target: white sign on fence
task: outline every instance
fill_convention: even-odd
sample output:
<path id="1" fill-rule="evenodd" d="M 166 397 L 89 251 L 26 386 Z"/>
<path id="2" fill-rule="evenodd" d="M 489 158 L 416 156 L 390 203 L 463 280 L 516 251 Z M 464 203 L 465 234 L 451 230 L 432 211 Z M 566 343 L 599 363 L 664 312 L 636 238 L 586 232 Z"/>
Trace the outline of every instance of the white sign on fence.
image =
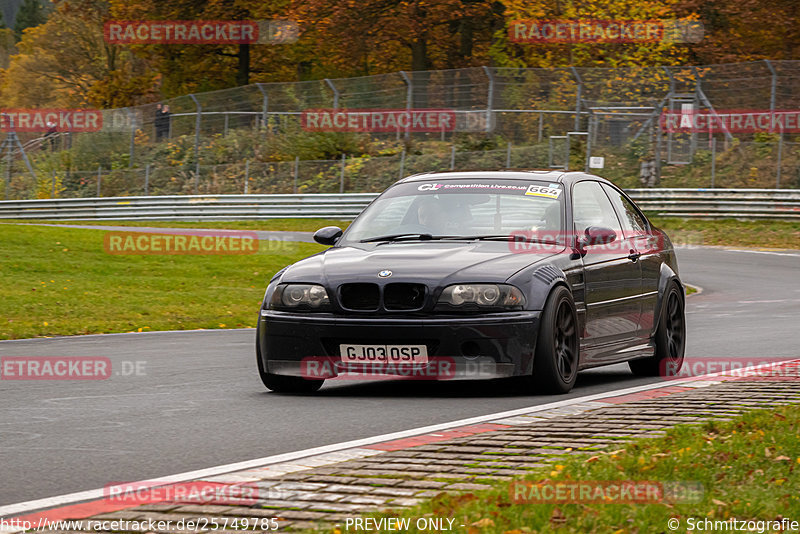
<path id="1" fill-rule="evenodd" d="M 601 169 L 604 168 L 604 157 L 590 157 L 589 160 L 589 168 Z"/>

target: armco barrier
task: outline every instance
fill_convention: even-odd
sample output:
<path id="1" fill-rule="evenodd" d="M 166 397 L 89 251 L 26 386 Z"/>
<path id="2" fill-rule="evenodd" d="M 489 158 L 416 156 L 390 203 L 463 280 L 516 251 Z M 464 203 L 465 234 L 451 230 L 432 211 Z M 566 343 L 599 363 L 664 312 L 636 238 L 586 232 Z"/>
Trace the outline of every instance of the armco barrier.
<path id="1" fill-rule="evenodd" d="M 288 218 L 315 218 L 352 219 L 366 207 L 377 195 L 373 193 L 352 194 L 254 195 L 161 196 L 0 201 L 0 219 L 99 220 L 222 220 Z M 770 189 L 632 189 L 627 192 L 648 213 L 661 216 L 720 218 L 785 219 L 800 220 L 800 190 Z"/>

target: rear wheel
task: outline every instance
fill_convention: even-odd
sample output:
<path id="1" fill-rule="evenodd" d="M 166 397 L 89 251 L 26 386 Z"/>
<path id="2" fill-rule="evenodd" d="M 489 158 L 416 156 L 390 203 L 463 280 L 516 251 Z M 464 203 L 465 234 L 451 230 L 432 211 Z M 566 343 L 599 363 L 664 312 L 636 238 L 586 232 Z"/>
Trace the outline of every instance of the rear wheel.
<path id="1" fill-rule="evenodd" d="M 634 374 L 640 376 L 676 376 L 680 370 L 684 361 L 685 343 L 685 326 L 684 299 L 678 284 L 671 282 L 665 294 L 662 311 L 654 339 L 655 343 L 655 355 L 648 358 L 629 361 L 629 367 Z"/>
<path id="2" fill-rule="evenodd" d="M 536 345 L 532 383 L 537 392 L 561 394 L 569 392 L 576 382 L 579 359 L 579 343 L 577 315 L 571 294 L 565 286 L 557 286 L 549 296 L 540 320 L 539 336 Z"/>
<path id="3" fill-rule="evenodd" d="M 277 375 L 268 372 L 264 367 L 261 355 L 260 345 L 257 336 L 256 345 L 256 350 L 258 371 L 262 382 L 268 389 L 277 393 L 312 393 L 318 391 L 322 386 L 325 380 L 311 380 L 300 377 Z"/>

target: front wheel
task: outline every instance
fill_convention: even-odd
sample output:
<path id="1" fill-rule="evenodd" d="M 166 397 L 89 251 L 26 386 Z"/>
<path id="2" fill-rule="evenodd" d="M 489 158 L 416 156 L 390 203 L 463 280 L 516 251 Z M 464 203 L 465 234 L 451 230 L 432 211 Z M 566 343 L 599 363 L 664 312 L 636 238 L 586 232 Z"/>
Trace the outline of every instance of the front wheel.
<path id="1" fill-rule="evenodd" d="M 579 362 L 579 344 L 577 314 L 570 291 L 565 286 L 557 286 L 549 296 L 540 320 L 539 336 L 536 345 L 532 382 L 536 392 L 560 394 L 569 392 L 576 382 Z"/>
<path id="2" fill-rule="evenodd" d="M 672 282 L 665 293 L 662 307 L 662 311 L 654 339 L 655 343 L 655 355 L 651 357 L 629 361 L 628 363 L 631 370 L 636 376 L 660 376 L 665 377 L 676 376 L 681 369 L 684 359 L 686 330 L 684 307 L 684 300 L 680 288 L 676 283 Z"/>
<path id="3" fill-rule="evenodd" d="M 279 393 L 293 393 L 300 394 L 317 392 L 322 386 L 325 380 L 311 380 L 300 377 L 277 375 L 268 372 L 264 367 L 261 355 L 260 345 L 257 338 L 256 343 L 256 351 L 258 371 L 263 384 L 270 390 Z"/>

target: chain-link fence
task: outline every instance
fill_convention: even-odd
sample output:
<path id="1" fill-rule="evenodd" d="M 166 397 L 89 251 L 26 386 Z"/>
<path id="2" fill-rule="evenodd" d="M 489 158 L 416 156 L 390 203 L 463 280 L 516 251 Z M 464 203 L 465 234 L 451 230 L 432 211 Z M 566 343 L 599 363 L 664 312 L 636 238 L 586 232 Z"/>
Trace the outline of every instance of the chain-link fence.
<path id="1" fill-rule="evenodd" d="M 527 69 L 483 67 L 440 71 L 402 72 L 365 77 L 284 83 L 263 83 L 175 98 L 156 104 L 104 111 L 103 129 L 97 132 L 56 134 L 45 138 L 19 133 L 20 144 L 3 143 L 3 198 L 185 193 L 273 192 L 374 191 L 404 174 L 443 169 L 520 167 L 589 169 L 592 156 L 605 158 L 597 172 L 627 186 L 645 185 L 723 187 L 800 187 L 798 137 L 792 129 L 781 132 L 667 132 L 659 119 L 664 112 L 722 112 L 726 110 L 800 110 L 800 61 L 759 61 L 746 63 L 690 67 L 588 68 Z M 304 110 L 323 108 L 350 109 L 454 109 L 456 120 L 454 129 L 423 133 L 406 130 L 367 134 L 378 143 L 395 143 L 393 154 L 365 157 L 315 161 L 293 161 L 284 146 L 279 155 L 272 140 L 301 133 L 300 116 Z M 31 168 L 20 156 L 24 150 Z M 468 150 L 483 145 L 484 151 Z"/>

